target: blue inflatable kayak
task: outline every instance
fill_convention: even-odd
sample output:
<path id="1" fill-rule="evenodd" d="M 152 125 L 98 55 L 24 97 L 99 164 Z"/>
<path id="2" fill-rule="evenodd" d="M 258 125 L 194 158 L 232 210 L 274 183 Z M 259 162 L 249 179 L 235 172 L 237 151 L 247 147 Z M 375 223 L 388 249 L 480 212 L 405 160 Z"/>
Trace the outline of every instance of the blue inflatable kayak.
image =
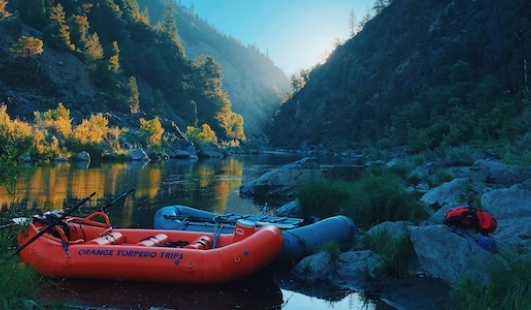
<path id="1" fill-rule="evenodd" d="M 271 225 L 279 227 L 283 234 L 283 247 L 278 259 L 297 261 L 316 252 L 323 244 L 331 241 L 341 244 L 351 241 L 358 232 L 357 228 L 350 218 L 339 215 L 315 222 L 309 222 L 299 218 L 280 217 L 264 215 L 227 214 L 223 215 L 179 205 L 162 207 L 156 213 L 154 219 L 154 229 L 180 230 L 214 232 L 214 234 L 233 233 L 238 225 L 242 227 Z"/>

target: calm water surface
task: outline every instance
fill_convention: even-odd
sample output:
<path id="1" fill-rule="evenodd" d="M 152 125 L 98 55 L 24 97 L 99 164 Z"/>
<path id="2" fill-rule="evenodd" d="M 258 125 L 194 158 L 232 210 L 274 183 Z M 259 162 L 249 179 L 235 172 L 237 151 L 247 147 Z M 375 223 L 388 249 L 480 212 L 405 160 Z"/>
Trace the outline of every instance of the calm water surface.
<path id="1" fill-rule="evenodd" d="M 35 167 L 28 181 L 20 184 L 16 200 L 27 207 L 48 210 L 56 210 L 75 205 L 76 201 L 96 192 L 95 196 L 79 209 L 80 213 L 88 213 L 132 188 L 137 188 L 134 192 L 109 208 L 109 215 L 114 227 L 153 227 L 153 214 L 162 206 L 180 204 L 220 213 L 260 213 L 265 202 L 242 198 L 238 195 L 240 185 L 282 165 L 296 161 L 302 156 L 259 155 L 200 161 L 177 160 L 143 163 L 72 163 L 50 164 Z M 42 299 L 49 302 L 59 301 L 110 308 L 131 309 L 148 309 L 152 307 L 165 307 L 171 309 L 299 309 L 310 307 L 314 309 L 390 309 L 380 303 L 364 300 L 358 293 L 341 291 L 335 292 L 303 293 L 307 290 L 294 285 L 287 274 L 271 267 L 256 276 L 221 286 L 189 286 L 152 283 L 137 283 L 113 281 L 66 280 L 52 282 L 42 293 Z M 2 187 L 0 191 L 0 203 L 8 206 L 12 198 Z M 321 162 L 329 167 L 346 164 L 337 159 L 327 159 Z M 270 206 L 275 202 L 268 202 Z"/>

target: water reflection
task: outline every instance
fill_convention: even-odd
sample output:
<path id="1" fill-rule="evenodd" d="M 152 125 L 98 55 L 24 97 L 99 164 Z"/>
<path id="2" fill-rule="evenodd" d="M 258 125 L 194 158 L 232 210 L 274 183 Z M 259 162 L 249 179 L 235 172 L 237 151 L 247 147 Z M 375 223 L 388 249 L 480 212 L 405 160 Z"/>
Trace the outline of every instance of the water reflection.
<path id="1" fill-rule="evenodd" d="M 138 219 L 150 215 L 154 208 L 166 205 L 181 204 L 201 208 L 219 213 L 230 212 L 256 212 L 257 208 L 252 201 L 239 199 L 238 190 L 243 180 L 244 160 L 235 158 L 201 162 L 172 160 L 164 162 L 147 163 L 102 163 L 80 164 L 64 163 L 37 166 L 27 181 L 20 181 L 18 193 L 15 198 L 19 205 L 24 205 L 28 209 L 57 210 L 73 204 L 71 200 L 83 198 L 96 191 L 94 198 L 82 207 L 87 208 L 100 206 L 115 196 L 135 186 L 136 192 L 125 201 L 118 212 L 120 225 L 126 226 L 130 225 L 137 226 Z M 14 198 L 2 187 L 0 191 L 0 204 L 7 207 Z M 148 223 L 141 220 L 139 224 L 144 225 Z M 113 210 L 119 209 L 113 206 Z"/>
<path id="2" fill-rule="evenodd" d="M 260 274 L 250 278 L 246 278 L 236 282 L 222 285 L 196 286 L 190 285 L 180 285 L 164 283 L 145 283 L 118 281 L 88 280 L 73 279 L 61 281 L 57 280 L 49 281 L 44 291 L 40 293 L 39 301 L 46 304 L 60 303 L 86 307 L 95 307 L 117 309 L 149 309 L 155 307 L 171 309 L 281 309 L 283 300 L 282 292 L 269 277 Z"/>
<path id="3" fill-rule="evenodd" d="M 275 156 L 251 156 L 201 161 L 174 160 L 145 163 L 99 163 L 81 164 L 67 163 L 40 165 L 35 168 L 28 180 L 19 184 L 20 189 L 17 200 L 28 209 L 55 210 L 74 205 L 79 200 L 96 191 L 96 196 L 78 210 L 87 214 L 124 192 L 134 187 L 137 191 L 109 207 L 109 214 L 114 227 L 152 227 L 154 213 L 162 206 L 181 204 L 219 213 L 231 212 L 258 214 L 261 210 L 261 203 L 239 197 L 239 186 L 276 167 L 293 162 L 301 157 Z M 164 307 L 178 309 L 300 309 L 304 307 L 315 309 L 376 309 L 366 302 L 356 303 L 361 298 L 357 293 L 345 292 L 333 298 L 307 297 L 317 295 L 302 293 L 302 289 L 285 286 L 281 283 L 279 288 L 268 275 L 219 286 L 198 287 L 168 284 L 86 280 L 68 280 L 52 282 L 42 294 L 43 299 L 95 305 L 105 303 L 106 307 L 121 307 L 125 309 L 140 309 L 152 307 Z M 0 203 L 5 206 L 11 204 L 12 198 L 2 186 L 0 192 Z"/>

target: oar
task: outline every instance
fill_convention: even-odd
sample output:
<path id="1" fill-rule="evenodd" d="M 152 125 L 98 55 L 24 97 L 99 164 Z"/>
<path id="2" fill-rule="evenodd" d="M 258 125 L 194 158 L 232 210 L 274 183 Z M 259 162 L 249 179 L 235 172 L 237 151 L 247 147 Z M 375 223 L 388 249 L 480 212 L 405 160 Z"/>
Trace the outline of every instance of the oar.
<path id="1" fill-rule="evenodd" d="M 235 225 L 238 219 L 224 219 L 218 216 L 212 217 L 189 216 L 183 215 L 163 215 L 164 218 L 167 219 L 187 221 L 194 222 L 202 222 L 220 224 L 230 224 Z M 258 226 L 263 226 L 272 225 L 284 230 L 287 229 L 292 229 L 296 227 L 296 226 L 292 224 L 288 224 L 276 223 L 264 221 L 252 221 Z"/>
<path id="2" fill-rule="evenodd" d="M 111 201 L 106 204 L 102 207 L 101 207 L 99 211 L 104 212 L 106 212 L 108 208 L 119 200 L 125 197 L 137 189 L 135 188 L 133 188 L 123 193 L 119 196 L 115 198 Z"/>
<path id="3" fill-rule="evenodd" d="M 96 194 L 96 192 L 94 192 L 85 198 L 75 206 L 62 214 L 62 216 L 57 218 L 54 218 L 52 223 L 48 224 L 45 228 L 41 230 L 34 236 L 24 244 L 18 248 L 17 249 L 13 254 L 17 254 L 37 239 L 59 223 L 62 220 L 79 208 L 82 205 L 87 202 L 90 198 Z"/>

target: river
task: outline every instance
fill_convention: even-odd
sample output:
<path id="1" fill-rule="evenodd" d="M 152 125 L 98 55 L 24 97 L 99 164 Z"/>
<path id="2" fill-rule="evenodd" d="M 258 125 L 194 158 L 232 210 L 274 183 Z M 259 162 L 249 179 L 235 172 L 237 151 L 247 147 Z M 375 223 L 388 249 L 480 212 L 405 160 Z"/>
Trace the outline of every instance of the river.
<path id="1" fill-rule="evenodd" d="M 219 213 L 260 213 L 267 203 L 239 197 L 239 188 L 242 183 L 253 179 L 270 170 L 301 158 L 297 155 L 255 155 L 196 161 L 182 160 L 171 160 L 158 162 L 102 163 L 63 163 L 45 164 L 34 167 L 26 181 L 19 183 L 15 197 L 0 187 L 0 202 L 4 206 L 9 205 L 13 198 L 21 205 L 40 210 L 56 210 L 74 205 L 77 201 L 95 192 L 93 198 L 81 207 L 79 212 L 87 214 L 124 192 L 136 187 L 132 194 L 110 206 L 109 215 L 114 227 L 152 227 L 154 214 L 159 207 L 180 204 Z M 390 309 L 381 302 L 365 299 L 360 293 L 345 291 L 324 291 L 300 286 L 291 280 L 289 274 L 270 267 L 254 277 L 219 286 L 189 286 L 154 283 L 136 283 L 113 281 L 74 280 L 52 281 L 40 295 L 43 300 L 122 309 L 148 309 L 152 307 L 164 307 L 170 309 L 278 309 L 291 310 L 308 308 L 341 310 L 352 309 Z M 338 158 L 326 159 L 326 166 L 346 165 Z M 273 202 L 268 202 L 270 209 Z"/>

